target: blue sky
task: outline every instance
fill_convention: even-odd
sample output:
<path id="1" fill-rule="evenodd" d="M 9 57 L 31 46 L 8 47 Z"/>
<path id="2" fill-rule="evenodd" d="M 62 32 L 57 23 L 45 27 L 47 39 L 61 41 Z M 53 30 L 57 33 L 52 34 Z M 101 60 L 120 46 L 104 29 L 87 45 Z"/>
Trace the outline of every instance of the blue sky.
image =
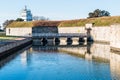
<path id="1" fill-rule="evenodd" d="M 52 20 L 60 20 L 77 19 L 84 18 L 88 17 L 88 13 L 96 9 L 106 10 L 110 12 L 112 16 L 116 16 L 120 15 L 120 0 L 1 0 L 0 5 L 0 24 L 6 20 L 7 19 L 15 19 L 19 17 L 20 17 L 20 12 L 24 7 L 26 4 L 28 8 L 31 9 L 33 15 L 36 16 L 43 16 L 48 17 Z"/>

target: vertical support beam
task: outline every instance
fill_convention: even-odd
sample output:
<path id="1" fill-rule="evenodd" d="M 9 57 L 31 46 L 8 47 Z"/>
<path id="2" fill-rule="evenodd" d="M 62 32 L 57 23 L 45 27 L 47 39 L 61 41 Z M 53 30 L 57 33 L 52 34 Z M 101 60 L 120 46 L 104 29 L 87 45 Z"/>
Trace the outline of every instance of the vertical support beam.
<path id="1" fill-rule="evenodd" d="M 58 38 L 60 39 L 60 45 L 66 45 L 66 42 L 67 38 L 63 37 Z"/>
<path id="2" fill-rule="evenodd" d="M 85 25 L 85 28 L 87 36 L 87 41 L 89 42 L 93 41 L 92 37 L 91 32 L 93 25 L 93 23 L 89 23 Z"/>
<path id="3" fill-rule="evenodd" d="M 72 44 L 75 45 L 79 45 L 79 37 L 73 37 L 72 40 L 73 40 Z"/>
<path id="4" fill-rule="evenodd" d="M 87 37 L 84 37 L 84 42 L 85 40 L 84 45 L 87 45 Z"/>

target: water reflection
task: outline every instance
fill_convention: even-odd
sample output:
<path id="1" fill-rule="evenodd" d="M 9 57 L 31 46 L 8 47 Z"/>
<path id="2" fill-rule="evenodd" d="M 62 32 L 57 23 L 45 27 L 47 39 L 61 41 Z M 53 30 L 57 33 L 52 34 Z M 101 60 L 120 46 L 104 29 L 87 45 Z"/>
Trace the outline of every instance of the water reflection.
<path id="1" fill-rule="evenodd" d="M 81 44 L 83 45 L 53 45 L 53 46 L 45 44 L 47 45 L 45 46 L 34 46 L 32 47 L 33 51 L 39 51 L 37 52 L 44 51 L 50 52 L 51 50 L 51 52 L 56 51 L 63 52 L 76 55 L 81 56 L 79 55 L 83 56 L 83 58 L 90 60 L 94 60 L 98 61 L 102 60 L 100 61 L 109 61 L 110 57 L 110 48 L 109 44 L 105 44 L 93 43 L 95 44 L 91 43 L 89 43 L 86 45 Z"/>
<path id="2" fill-rule="evenodd" d="M 39 51 L 37 52 L 42 51 L 50 51 L 48 50 L 55 51 L 63 52 L 67 53 L 66 52 L 73 55 L 74 54 L 76 56 L 78 56 L 87 60 L 91 60 L 102 63 L 106 63 L 110 64 L 110 66 L 111 76 L 113 80 L 119 80 L 120 78 L 120 54 L 116 54 L 115 52 L 113 53 L 114 52 L 110 52 L 110 45 L 108 44 L 95 43 L 93 44 L 88 44 L 87 46 L 85 45 L 70 45 L 72 46 L 68 45 L 64 45 L 54 46 L 38 47 L 33 46 L 32 49 L 33 47 L 33 51 Z"/>
<path id="3" fill-rule="evenodd" d="M 7 62 L 8 63 L 16 58 L 16 55 L 17 57 L 20 53 L 21 57 L 21 63 L 23 64 L 27 64 L 28 62 L 27 63 L 28 60 L 26 59 L 30 57 L 27 55 L 26 56 L 26 51 L 28 55 L 29 54 L 29 50 L 28 49 L 32 46 L 30 45 L 21 50 L 17 52 L 12 54 L 12 55 L 9 56 L 4 59 L 3 58 L 0 62 L 0 68 L 1 70 L 3 66 L 4 67 L 6 64 L 7 66 Z"/>
<path id="4" fill-rule="evenodd" d="M 1 70 L 7 65 L 4 65 L 12 61 L 18 56 L 19 56 L 21 65 L 27 68 L 33 66 L 32 68 L 33 70 L 33 67 L 39 64 L 38 68 L 41 64 L 41 68 L 43 67 L 42 63 L 49 65 L 49 66 L 54 65 L 64 65 L 60 62 L 61 60 L 61 56 L 57 53 L 63 53 L 71 55 L 82 58 L 82 59 L 86 60 L 85 64 L 87 64 L 87 66 L 82 63 L 82 67 L 83 65 L 85 68 L 86 74 L 91 74 L 93 79 L 96 75 L 99 79 L 97 80 L 105 80 L 105 79 L 107 75 L 108 78 L 106 80 L 120 80 L 120 54 L 115 52 L 110 52 L 110 45 L 108 44 L 104 44 L 96 43 L 90 44 L 90 43 L 86 45 L 57 45 L 51 46 L 47 45 L 41 46 L 33 46 L 30 48 L 26 50 L 26 49 L 19 51 L 21 52 L 16 52 L 19 54 L 14 54 L 7 58 L 1 61 L 0 62 L 0 66 Z M 110 66 L 104 68 L 104 67 L 106 64 Z M 66 66 L 71 64 L 65 64 L 63 64 L 66 65 Z M 97 67 L 92 66 L 95 64 Z M 40 62 L 36 61 L 38 60 L 42 61 Z M 103 66 L 103 69 L 101 69 L 101 66 Z M 108 72 L 105 72 L 107 68 Z M 94 74 L 96 71 L 98 72 L 96 73 L 98 74 Z M 97 70 L 101 70 L 102 71 L 99 71 Z M 55 55 L 55 57 L 52 56 Z M 78 64 L 80 63 L 78 62 L 77 62 Z M 72 64 L 74 63 L 70 63 Z M 45 65 L 44 67 L 46 67 Z M 89 77 L 88 75 L 87 77 Z M 34 64 L 36 65 L 33 65 Z"/>
<path id="5" fill-rule="evenodd" d="M 114 79 L 115 80 L 120 80 L 120 54 L 113 52 L 111 52 L 110 59 L 110 64 L 111 74 Z"/>
<path id="6" fill-rule="evenodd" d="M 26 66 L 30 63 L 31 55 L 29 50 L 25 50 L 27 51 L 22 52 L 22 54 L 20 54 L 21 58 L 21 64 L 24 66 Z M 29 61 L 29 62 L 28 63 L 28 61 Z"/>

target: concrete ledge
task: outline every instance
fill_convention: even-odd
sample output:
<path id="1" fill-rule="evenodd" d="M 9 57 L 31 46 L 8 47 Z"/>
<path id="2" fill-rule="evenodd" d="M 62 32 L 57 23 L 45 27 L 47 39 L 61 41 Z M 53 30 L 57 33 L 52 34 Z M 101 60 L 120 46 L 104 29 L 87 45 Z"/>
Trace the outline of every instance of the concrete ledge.
<path id="1" fill-rule="evenodd" d="M 96 43 L 107 44 L 111 45 L 110 44 L 110 42 L 108 41 L 98 40 L 93 41 Z"/>
<path id="2" fill-rule="evenodd" d="M 120 48 L 110 47 L 110 51 L 112 52 L 119 53 L 120 55 Z"/>
<path id="3" fill-rule="evenodd" d="M 14 52 L 15 52 L 31 44 L 32 44 L 32 40 L 30 40 L 26 42 L 15 46 L 15 47 L 10 48 L 12 49 L 7 49 L 4 51 L 0 53 L 0 60 L 1 60 L 7 57 L 12 54 L 14 54 Z M 21 41 L 17 42 L 15 43 L 21 43 Z M 12 43 L 11 44 L 12 46 Z"/>

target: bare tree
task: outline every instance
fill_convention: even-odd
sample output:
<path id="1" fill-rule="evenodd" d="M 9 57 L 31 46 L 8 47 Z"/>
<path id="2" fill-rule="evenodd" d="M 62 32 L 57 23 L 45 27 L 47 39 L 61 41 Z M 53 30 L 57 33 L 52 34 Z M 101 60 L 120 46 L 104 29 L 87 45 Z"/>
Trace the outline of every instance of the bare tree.
<path id="1" fill-rule="evenodd" d="M 50 19 L 43 16 L 34 16 L 33 19 L 34 21 L 39 20 L 46 21 Z"/>
<path id="2" fill-rule="evenodd" d="M 3 24 L 3 29 L 5 30 L 8 25 L 14 21 L 15 20 L 6 20 Z"/>

